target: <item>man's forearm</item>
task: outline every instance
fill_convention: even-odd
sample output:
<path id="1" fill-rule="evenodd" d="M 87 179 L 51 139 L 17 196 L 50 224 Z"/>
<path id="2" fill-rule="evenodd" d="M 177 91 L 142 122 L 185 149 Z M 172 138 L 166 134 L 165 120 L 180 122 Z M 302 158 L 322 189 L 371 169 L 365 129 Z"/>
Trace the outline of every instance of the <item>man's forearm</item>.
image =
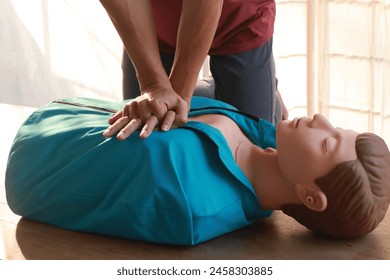
<path id="1" fill-rule="evenodd" d="M 208 53 L 215 34 L 222 10 L 223 0 L 184 0 L 178 33 L 177 43 L 174 62 L 170 77 L 171 82 L 174 89 L 184 99 L 188 101 L 191 97 L 196 84 L 199 72 Z"/>
<path id="2" fill-rule="evenodd" d="M 160 57 L 152 12 L 151 4 L 149 0 L 100 0 L 110 17 L 135 67 L 139 81 L 141 90 L 156 84 L 165 84 L 165 86 L 170 86 L 168 78 L 162 65 Z"/>

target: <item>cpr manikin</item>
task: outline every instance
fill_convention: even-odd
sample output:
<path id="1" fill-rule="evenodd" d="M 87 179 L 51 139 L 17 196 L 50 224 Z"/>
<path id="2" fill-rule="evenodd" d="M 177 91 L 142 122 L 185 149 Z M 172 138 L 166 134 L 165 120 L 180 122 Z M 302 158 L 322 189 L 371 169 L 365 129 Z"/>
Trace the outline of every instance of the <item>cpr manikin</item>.
<path id="1" fill-rule="evenodd" d="M 383 140 L 375 135 L 370 133 L 358 134 L 357 132 L 333 127 L 324 116 L 317 114 L 311 119 L 305 117 L 282 121 L 276 126 L 276 149 L 270 148 L 262 149 L 249 140 L 234 121 L 227 116 L 209 114 L 191 118 L 190 120 L 201 121 L 219 129 L 226 139 L 237 163 L 244 172 L 253 186 L 264 210 L 282 210 L 313 231 L 337 237 L 355 237 L 372 231 L 385 216 L 390 200 L 390 155 L 387 147 Z M 119 131 L 127 135 L 139 128 L 136 124 L 131 127 L 121 118 L 115 116 L 110 120 L 111 125 L 105 133 L 107 137 Z"/>

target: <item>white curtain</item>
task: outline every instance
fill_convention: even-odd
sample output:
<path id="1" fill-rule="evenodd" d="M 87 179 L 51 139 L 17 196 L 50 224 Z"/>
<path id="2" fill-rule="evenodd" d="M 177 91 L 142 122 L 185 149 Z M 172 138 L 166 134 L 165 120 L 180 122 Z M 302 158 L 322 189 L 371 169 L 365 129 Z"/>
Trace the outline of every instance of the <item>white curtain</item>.
<path id="1" fill-rule="evenodd" d="M 372 131 L 382 136 L 389 142 L 390 136 L 390 0 L 276 0 L 277 8 L 274 42 L 274 51 L 279 88 L 292 117 L 313 114 L 318 112 L 324 114 L 337 126 L 346 127 L 360 131 Z M 57 98 L 82 96 L 116 100 L 121 100 L 121 64 L 122 44 L 107 15 L 98 0 L 0 0 L 0 103 L 38 107 Z"/>
<path id="2" fill-rule="evenodd" d="M 369 131 L 378 133 L 390 144 L 390 0 L 317 0 L 299 1 L 277 0 L 277 14 L 274 41 L 274 47 L 277 75 L 279 79 L 279 88 L 289 110 L 290 116 L 311 115 L 318 112 L 324 114 L 337 126 L 350 128 L 360 132 Z"/>
<path id="3" fill-rule="evenodd" d="M 122 48 L 120 40 L 99 0 L 0 0 L 0 103 L 4 103 L 38 107 L 57 98 L 83 96 L 117 100 L 121 99 L 121 54 Z"/>

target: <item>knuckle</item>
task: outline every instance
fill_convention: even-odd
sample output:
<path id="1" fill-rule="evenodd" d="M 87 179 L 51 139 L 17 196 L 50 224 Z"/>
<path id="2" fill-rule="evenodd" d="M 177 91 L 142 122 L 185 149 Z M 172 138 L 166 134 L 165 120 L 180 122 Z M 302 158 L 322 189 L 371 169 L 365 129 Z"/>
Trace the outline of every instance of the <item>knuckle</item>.
<path id="1" fill-rule="evenodd" d="M 129 119 L 128 116 L 123 116 L 117 120 L 122 123 L 124 122 L 128 122 Z"/>
<path id="2" fill-rule="evenodd" d="M 187 117 L 180 115 L 176 115 L 175 121 L 175 125 L 176 124 L 179 126 L 181 126 L 187 123 Z"/>
<path id="3" fill-rule="evenodd" d="M 167 107 L 162 104 L 162 103 L 155 99 L 152 99 L 150 103 L 150 111 L 159 119 L 161 119 L 167 112 Z"/>

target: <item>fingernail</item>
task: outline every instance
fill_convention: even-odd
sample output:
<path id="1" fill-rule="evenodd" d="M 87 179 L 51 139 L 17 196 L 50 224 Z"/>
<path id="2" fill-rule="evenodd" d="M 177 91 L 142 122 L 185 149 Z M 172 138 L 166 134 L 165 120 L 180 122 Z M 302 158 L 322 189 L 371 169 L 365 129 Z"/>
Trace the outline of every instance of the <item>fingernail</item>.
<path id="1" fill-rule="evenodd" d="M 168 131 L 169 127 L 167 124 L 163 124 L 165 125 L 162 125 L 161 130 L 166 131 Z"/>
<path id="2" fill-rule="evenodd" d="M 107 129 L 103 132 L 103 136 L 108 137 L 110 133 L 110 131 L 111 130 Z"/>
<path id="3" fill-rule="evenodd" d="M 140 133 L 140 137 L 143 138 L 147 136 L 147 132 L 144 130 L 143 129 Z"/>
<path id="4" fill-rule="evenodd" d="M 123 140 L 125 135 L 125 133 L 121 131 L 121 132 L 118 133 L 117 138 L 121 140 Z"/>

